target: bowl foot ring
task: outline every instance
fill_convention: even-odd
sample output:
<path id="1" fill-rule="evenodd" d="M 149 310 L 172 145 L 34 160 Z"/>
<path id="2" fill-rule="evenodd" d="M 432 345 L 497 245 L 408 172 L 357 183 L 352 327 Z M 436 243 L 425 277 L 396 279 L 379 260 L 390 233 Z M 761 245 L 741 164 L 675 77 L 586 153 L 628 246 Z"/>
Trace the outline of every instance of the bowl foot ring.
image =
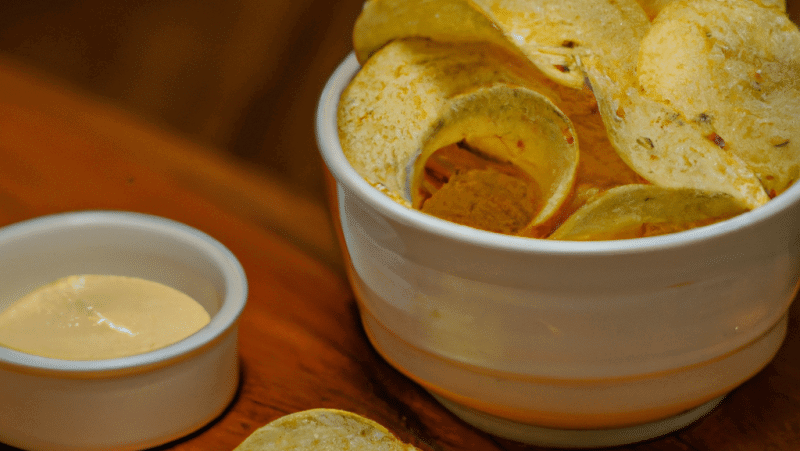
<path id="1" fill-rule="evenodd" d="M 444 407 L 466 422 L 493 435 L 536 446 L 562 448 L 593 448 L 617 446 L 639 442 L 665 435 L 689 425 L 706 415 L 718 405 L 725 396 L 721 396 L 692 409 L 675 416 L 649 423 L 634 426 L 612 429 L 582 430 L 554 429 L 516 422 L 481 412 L 454 402 L 438 395 L 432 394 Z"/>

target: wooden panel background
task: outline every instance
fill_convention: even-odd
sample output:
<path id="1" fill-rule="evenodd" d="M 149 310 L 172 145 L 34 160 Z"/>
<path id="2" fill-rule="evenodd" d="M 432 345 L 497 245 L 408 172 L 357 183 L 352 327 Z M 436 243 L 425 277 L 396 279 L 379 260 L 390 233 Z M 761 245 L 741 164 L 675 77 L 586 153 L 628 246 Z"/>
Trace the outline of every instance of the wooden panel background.
<path id="1" fill-rule="evenodd" d="M 351 26 L 361 8 L 362 0 L 210 0 L 201 2 L 192 0 L 7 0 L 0 3 L 0 50 L 88 93 L 110 101 L 162 127 L 177 132 L 201 144 L 230 153 L 291 183 L 298 193 L 322 200 L 321 161 L 317 155 L 312 126 L 315 103 L 326 79 L 351 48 Z"/>

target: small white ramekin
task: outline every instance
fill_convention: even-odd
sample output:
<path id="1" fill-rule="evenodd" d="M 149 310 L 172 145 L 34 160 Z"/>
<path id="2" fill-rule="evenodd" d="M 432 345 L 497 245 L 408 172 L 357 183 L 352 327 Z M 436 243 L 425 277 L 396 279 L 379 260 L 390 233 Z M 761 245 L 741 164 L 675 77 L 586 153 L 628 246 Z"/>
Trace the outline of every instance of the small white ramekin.
<path id="1" fill-rule="evenodd" d="M 348 163 L 339 143 L 335 112 L 342 91 L 360 67 L 352 54 L 334 72 L 322 93 L 317 112 L 317 138 L 323 158 L 335 181 L 339 222 L 349 260 L 349 277 L 359 303 L 365 329 L 373 345 L 392 365 L 435 395 L 446 407 L 470 423 L 493 434 L 543 446 L 576 447 L 611 446 L 648 439 L 685 426 L 708 412 L 728 393 L 769 363 L 785 337 L 788 311 L 800 280 L 800 182 L 761 208 L 720 223 L 666 236 L 602 242 L 565 242 L 505 236 L 451 223 L 401 206 L 369 185 Z"/>
<path id="2" fill-rule="evenodd" d="M 195 334 L 175 344 L 140 355 L 96 361 L 71 361 L 34 356 L 0 346 L 0 442 L 28 450 L 130 450 L 154 447 L 182 437 L 202 427 L 223 412 L 236 393 L 239 379 L 239 365 L 237 349 L 237 323 L 247 298 L 247 281 L 242 267 L 233 254 L 215 239 L 193 228 L 171 220 L 137 213 L 106 211 L 87 211 L 46 216 L 0 228 L 0 311 L 33 288 L 71 274 L 109 274 L 139 277 L 168 285 L 186 293 L 199 302 L 210 314 L 211 322 Z"/>

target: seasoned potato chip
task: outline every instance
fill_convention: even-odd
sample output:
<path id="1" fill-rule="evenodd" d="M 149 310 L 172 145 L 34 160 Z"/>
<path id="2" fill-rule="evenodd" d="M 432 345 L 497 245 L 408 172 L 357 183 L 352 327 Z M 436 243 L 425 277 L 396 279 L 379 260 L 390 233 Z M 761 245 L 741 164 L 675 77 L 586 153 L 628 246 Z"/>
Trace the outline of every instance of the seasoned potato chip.
<path id="1" fill-rule="evenodd" d="M 671 233 L 717 222 L 747 211 L 747 208 L 727 194 L 711 193 L 690 189 L 672 189 L 649 185 L 626 185 L 611 189 L 593 199 L 577 211 L 549 237 L 558 240 L 604 240 L 634 238 Z"/>
<path id="2" fill-rule="evenodd" d="M 397 451 L 417 451 L 416 447 L 403 443 L 382 426 L 373 421 L 353 413 L 332 409 L 312 409 L 284 416 L 258 429 L 240 444 L 234 451 Z"/>
<path id="3" fill-rule="evenodd" d="M 536 71 L 531 65 L 498 47 L 480 44 L 445 44 L 422 39 L 404 39 L 393 41 L 370 58 L 359 71 L 343 93 L 339 103 L 338 120 L 340 139 L 344 153 L 356 170 L 371 183 L 381 185 L 404 196 L 409 193 L 407 171 L 420 152 L 425 139 L 450 99 L 480 86 L 487 86 L 498 83 L 520 86 L 535 82 Z"/>
<path id="4" fill-rule="evenodd" d="M 541 221 L 552 215 L 568 194 L 577 169 L 578 155 L 576 134 L 569 120 L 541 91 L 549 91 L 539 80 L 546 80 L 532 65 L 494 46 L 464 44 L 456 45 L 414 39 L 393 41 L 370 58 L 345 91 L 340 101 L 339 117 L 340 139 L 345 155 L 357 171 L 369 181 L 395 192 L 410 201 L 424 171 L 425 160 L 439 148 L 462 141 L 471 142 L 492 158 L 506 161 L 518 167 L 534 181 L 542 191 L 541 207 L 533 221 Z"/>
<path id="5" fill-rule="evenodd" d="M 667 105 L 643 96 L 633 86 L 623 90 L 607 78 L 589 69 L 598 100 L 611 140 L 626 163 L 644 178 L 656 185 L 675 188 L 691 188 L 705 191 L 727 193 L 735 197 L 751 209 L 768 202 L 769 197 L 753 171 L 738 157 L 729 153 L 716 142 L 703 134 L 702 130 Z M 617 96 L 612 95 L 617 90 Z"/>
<path id="6" fill-rule="evenodd" d="M 411 186 L 413 194 L 418 187 L 424 174 L 425 164 L 429 156 L 439 149 L 454 143 L 463 142 L 487 155 L 491 159 L 506 162 L 520 169 L 534 181 L 541 195 L 540 207 L 531 224 L 539 224 L 552 216 L 568 196 L 575 178 L 578 161 L 578 145 L 575 132 L 568 118 L 551 102 L 540 94 L 527 88 L 504 85 L 495 85 L 487 88 L 481 87 L 452 98 L 440 116 L 435 128 L 427 138 L 415 163 L 414 177 Z"/>
<path id="7" fill-rule="evenodd" d="M 590 54 L 596 55 L 611 66 L 623 65 L 628 68 L 635 59 L 635 48 L 631 49 L 631 43 L 638 43 L 649 27 L 649 20 L 640 5 L 634 0 L 540 0 L 536 1 L 520 0 L 474 0 L 474 4 L 501 29 L 509 40 L 518 46 L 523 53 L 550 77 L 565 85 L 580 89 L 584 82 L 584 75 L 577 67 L 575 58 Z"/>
<path id="8" fill-rule="evenodd" d="M 753 171 L 771 196 L 779 194 L 800 177 L 800 128 L 796 125 L 800 112 L 800 31 L 779 8 L 763 8 L 751 0 L 675 0 L 660 13 L 641 45 L 638 67 L 639 82 L 647 96 L 671 106 L 721 150 L 740 159 Z"/>
<path id="9" fill-rule="evenodd" d="M 354 50 L 358 59 L 362 64 L 377 50 L 394 39 L 413 37 L 429 38 L 441 42 L 487 42 L 500 46 L 513 53 L 519 50 L 505 38 L 502 32 L 467 0 L 367 0 L 354 26 L 353 35 Z"/>

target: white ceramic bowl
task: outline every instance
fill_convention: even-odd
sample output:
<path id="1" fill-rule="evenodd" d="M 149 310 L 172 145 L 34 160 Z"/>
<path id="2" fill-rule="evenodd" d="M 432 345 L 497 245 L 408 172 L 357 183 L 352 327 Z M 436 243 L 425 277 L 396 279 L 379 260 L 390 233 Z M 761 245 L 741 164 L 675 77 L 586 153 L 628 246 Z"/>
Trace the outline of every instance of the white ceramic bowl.
<path id="1" fill-rule="evenodd" d="M 0 346 L 0 442 L 30 450 L 129 450 L 153 447 L 182 437 L 202 427 L 220 414 L 234 397 L 238 385 L 237 320 L 246 302 L 247 284 L 243 269 L 233 254 L 216 240 L 198 230 L 170 220 L 136 213 L 89 211 L 46 216 L 0 228 L 0 311 L 33 288 L 67 275 L 84 273 L 134 276 L 159 282 L 183 291 L 199 302 L 210 314 L 211 322 L 198 332 L 175 344 L 141 355 L 97 361 L 70 361 L 34 356 Z"/>
<path id="2" fill-rule="evenodd" d="M 470 423 L 497 435 L 540 445 L 568 447 L 605 446 L 633 442 L 664 434 L 690 423 L 711 410 L 725 395 L 769 363 L 785 337 L 788 308 L 796 293 L 800 271 L 800 183 L 760 208 L 722 223 L 666 236 L 605 242 L 558 242 L 506 236 L 460 226 L 398 205 L 365 182 L 346 161 L 337 137 L 336 112 L 339 95 L 360 66 L 351 54 L 333 74 L 323 92 L 317 112 L 317 136 L 322 155 L 336 182 L 337 207 L 350 264 L 350 277 L 369 339 L 386 360 L 435 395 L 445 406 Z"/>

